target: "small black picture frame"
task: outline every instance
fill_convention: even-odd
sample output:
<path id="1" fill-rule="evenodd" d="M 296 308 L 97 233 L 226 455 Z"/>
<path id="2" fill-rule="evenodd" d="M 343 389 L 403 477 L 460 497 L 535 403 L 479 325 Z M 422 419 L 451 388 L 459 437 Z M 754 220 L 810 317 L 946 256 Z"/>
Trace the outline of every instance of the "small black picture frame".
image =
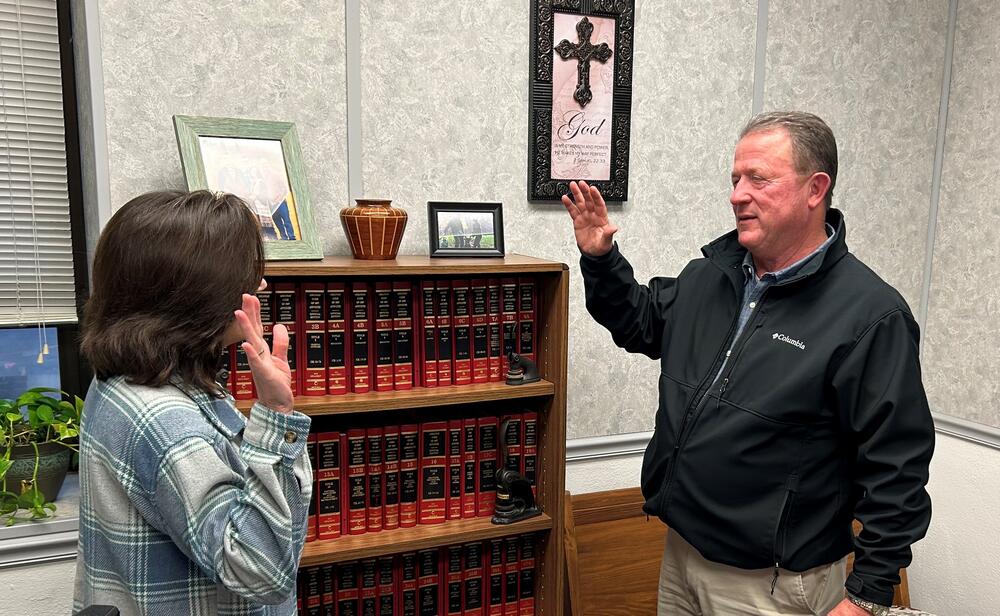
<path id="1" fill-rule="evenodd" d="M 429 254 L 432 257 L 504 257 L 504 245 L 502 203 L 466 202 L 442 202 L 428 201 L 428 214 Z"/>

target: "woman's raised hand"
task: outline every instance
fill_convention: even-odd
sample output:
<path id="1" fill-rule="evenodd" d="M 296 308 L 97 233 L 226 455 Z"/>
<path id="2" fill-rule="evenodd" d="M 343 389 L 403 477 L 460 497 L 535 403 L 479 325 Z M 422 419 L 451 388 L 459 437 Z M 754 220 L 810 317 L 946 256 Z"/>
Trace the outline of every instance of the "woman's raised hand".
<path id="1" fill-rule="evenodd" d="M 257 390 L 260 403 L 269 408 L 282 413 L 291 413 L 293 409 L 293 395 L 291 385 L 291 375 L 287 357 L 289 339 L 286 327 L 280 324 L 275 324 L 273 332 L 273 348 L 269 348 L 263 337 L 263 327 L 260 314 L 260 301 L 255 295 L 242 294 L 242 309 L 235 310 L 235 316 L 245 340 L 241 345 L 247 355 Z"/>

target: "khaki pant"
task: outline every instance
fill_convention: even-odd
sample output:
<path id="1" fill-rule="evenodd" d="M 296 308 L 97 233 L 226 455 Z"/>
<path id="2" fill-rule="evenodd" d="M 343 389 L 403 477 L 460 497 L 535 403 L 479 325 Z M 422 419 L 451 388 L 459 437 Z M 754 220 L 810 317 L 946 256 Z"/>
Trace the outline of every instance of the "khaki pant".
<path id="1" fill-rule="evenodd" d="M 739 569 L 706 560 L 677 533 L 669 531 L 661 567 L 658 596 L 658 616 L 666 616 L 795 615 L 825 615 L 845 597 L 846 557 L 834 563 L 798 573 L 781 569 L 772 596 L 771 587 L 774 572 L 773 568 L 752 570 Z"/>

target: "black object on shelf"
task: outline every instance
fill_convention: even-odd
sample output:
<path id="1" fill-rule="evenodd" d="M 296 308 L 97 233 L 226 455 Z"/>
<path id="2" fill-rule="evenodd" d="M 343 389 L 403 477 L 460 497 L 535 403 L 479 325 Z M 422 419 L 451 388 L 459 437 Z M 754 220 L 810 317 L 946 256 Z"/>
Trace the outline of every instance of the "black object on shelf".
<path id="1" fill-rule="evenodd" d="M 541 511 L 536 504 L 530 482 L 516 470 L 504 467 L 496 472 L 496 493 L 494 514 L 491 519 L 492 524 L 504 525 L 509 524 L 540 515 Z M 506 437 L 508 421 L 504 421 L 500 429 L 501 459 L 506 463 L 508 456 Z"/>
<path id="2" fill-rule="evenodd" d="M 511 351 L 508 355 L 509 362 L 509 366 L 506 378 L 506 384 L 511 385 L 520 385 L 529 383 L 538 382 L 540 378 L 536 364 L 532 361 Z"/>

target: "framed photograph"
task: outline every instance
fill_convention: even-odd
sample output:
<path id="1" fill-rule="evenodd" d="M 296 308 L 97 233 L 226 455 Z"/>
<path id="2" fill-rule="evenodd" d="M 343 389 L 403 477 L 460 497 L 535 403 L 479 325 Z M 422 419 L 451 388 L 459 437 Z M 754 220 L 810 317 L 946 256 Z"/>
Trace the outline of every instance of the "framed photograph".
<path id="1" fill-rule="evenodd" d="M 536 201 L 559 200 L 568 190 L 570 180 L 584 180 L 599 188 L 607 201 L 620 202 L 628 198 L 628 180 L 634 22 L 634 0 L 596 0 L 582 3 L 578 0 L 532 0 L 529 105 L 528 199 Z"/>
<path id="2" fill-rule="evenodd" d="M 313 222 L 310 200 L 303 167 L 301 151 L 294 124 L 285 122 L 186 116 L 176 115 L 173 119 L 183 169 L 189 190 L 206 189 L 234 194 L 242 198 L 259 218 L 264 239 L 265 255 L 268 260 L 319 259 L 323 258 L 322 247 Z"/>
<path id="3" fill-rule="evenodd" d="M 504 257 L 504 246 L 502 204 L 496 203 L 428 202 L 429 253 L 431 257 Z"/>

